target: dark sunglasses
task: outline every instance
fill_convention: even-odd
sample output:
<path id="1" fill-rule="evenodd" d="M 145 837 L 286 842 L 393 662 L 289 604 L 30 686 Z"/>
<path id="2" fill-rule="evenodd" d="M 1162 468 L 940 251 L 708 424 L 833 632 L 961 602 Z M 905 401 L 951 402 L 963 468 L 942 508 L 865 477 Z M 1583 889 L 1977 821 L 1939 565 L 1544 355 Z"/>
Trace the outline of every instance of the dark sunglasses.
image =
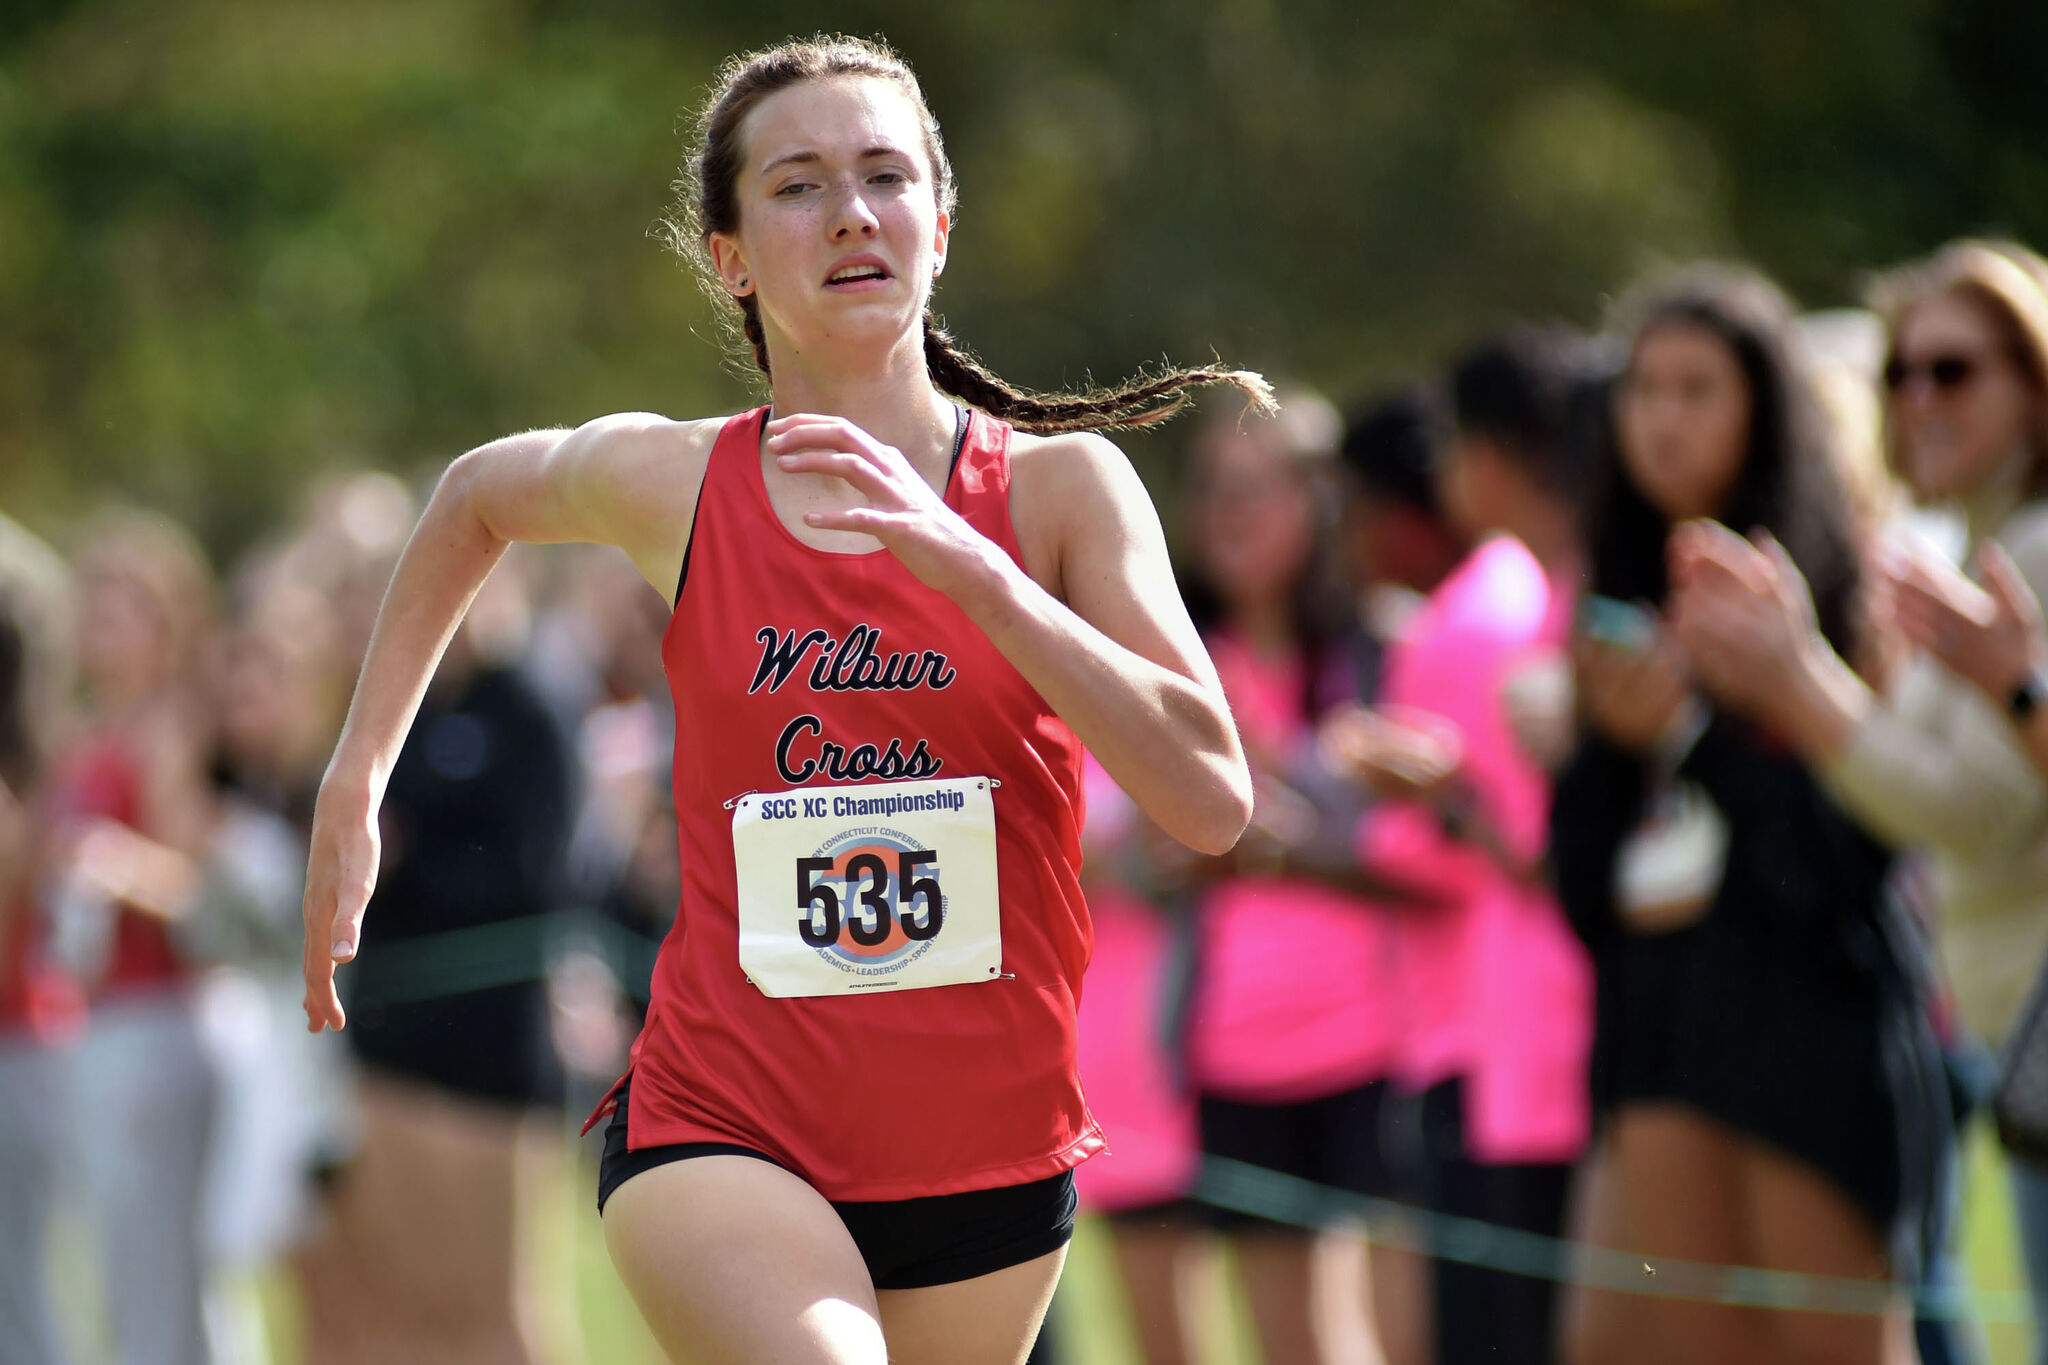
<path id="1" fill-rule="evenodd" d="M 1982 369 L 1982 360 L 1967 355 L 1951 353 L 1937 356 L 1924 362 L 1910 363 L 1897 356 L 1887 360 L 1882 377 L 1886 391 L 1896 393 L 1908 387 L 1918 378 L 1925 377 L 1937 391 L 1946 392 L 1957 390 L 1972 381 Z"/>

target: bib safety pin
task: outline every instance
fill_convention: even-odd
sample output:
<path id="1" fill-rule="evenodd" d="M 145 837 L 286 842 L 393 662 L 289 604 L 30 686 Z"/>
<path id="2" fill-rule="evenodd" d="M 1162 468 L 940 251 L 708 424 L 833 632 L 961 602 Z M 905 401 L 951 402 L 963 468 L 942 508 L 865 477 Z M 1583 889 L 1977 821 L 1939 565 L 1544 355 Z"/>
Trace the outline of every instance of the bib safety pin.
<path id="1" fill-rule="evenodd" d="M 723 802 L 723 809 L 730 811 L 750 796 L 758 793 L 758 789 L 751 789 Z"/>

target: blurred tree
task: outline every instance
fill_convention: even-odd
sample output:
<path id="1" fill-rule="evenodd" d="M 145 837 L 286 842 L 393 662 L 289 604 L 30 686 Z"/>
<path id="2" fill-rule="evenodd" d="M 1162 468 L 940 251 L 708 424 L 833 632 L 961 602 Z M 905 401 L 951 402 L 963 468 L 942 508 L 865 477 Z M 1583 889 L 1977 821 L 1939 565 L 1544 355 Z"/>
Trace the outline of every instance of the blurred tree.
<path id="1" fill-rule="evenodd" d="M 0 504 L 48 532 L 109 492 L 167 506 L 228 553 L 286 514 L 312 473 L 342 463 L 428 469 L 494 432 L 629 407 L 693 414 L 738 406 L 752 391 L 725 359 L 712 309 L 646 232 L 664 207 L 687 115 L 726 53 L 822 28 L 888 35 L 916 65 L 947 131 L 962 183 L 961 237 L 938 303 L 956 329 L 1016 381 L 1048 386 L 1211 350 L 1338 391 L 1422 367 L 1471 329 L 1513 312 L 1597 320 L 1603 299 L 1651 261 L 1706 252 L 1752 256 L 1814 304 L 1851 297 L 1860 273 L 1958 232 L 1993 227 L 2048 240 L 2048 107 L 2037 97 L 2048 10 L 2036 0 L 1559 0 L 1555 3 L 1287 0 L 798 3 L 763 0 L 740 6 L 546 0 L 14 0 L 0 15 Z M 1131 442 L 1144 464 L 1163 460 L 1169 437 Z"/>

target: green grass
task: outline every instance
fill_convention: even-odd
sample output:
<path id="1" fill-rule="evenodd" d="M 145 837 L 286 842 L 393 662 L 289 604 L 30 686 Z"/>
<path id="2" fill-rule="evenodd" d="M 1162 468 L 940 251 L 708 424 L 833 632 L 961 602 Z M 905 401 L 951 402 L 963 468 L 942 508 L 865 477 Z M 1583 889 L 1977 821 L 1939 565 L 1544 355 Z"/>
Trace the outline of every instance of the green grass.
<path id="1" fill-rule="evenodd" d="M 1962 1246 L 1973 1287 L 1988 1291 L 2020 1291 L 2026 1288 L 2002 1154 L 1987 1124 L 1977 1124 L 1966 1138 Z M 1990 1365 L 2025 1365 L 2030 1334 L 2025 1324 L 1993 1324 L 1986 1328 Z"/>
<path id="2" fill-rule="evenodd" d="M 1129 1365 L 1138 1358 L 1105 1228 L 1099 1221 L 1084 1219 L 1076 1235 L 1057 1302 L 1067 1365 Z M 1963 1247 L 1974 1288 L 2015 1292 L 2025 1288 L 2001 1152 L 1987 1127 L 1978 1126 L 1966 1142 Z M 660 1365 L 663 1358 L 647 1336 L 607 1260 L 595 1218 L 577 1217 L 567 1232 L 576 1239 L 579 1293 L 592 1360 L 628 1365 Z M 1211 1332 L 1205 1365 L 1259 1365 L 1243 1305 L 1234 1296 L 1210 1307 Z M 1995 1324 L 1985 1329 L 1989 1365 L 2025 1365 L 2030 1334 L 2024 1324 Z"/>
<path id="3" fill-rule="evenodd" d="M 1117 1279 L 1107 1230 L 1099 1220 L 1084 1219 L 1077 1231 L 1056 1306 L 1067 1352 L 1062 1365 L 1130 1365 L 1138 1355 Z M 652 1341 L 608 1262 L 599 1225 L 595 1217 L 574 1217 L 559 1228 L 573 1242 L 580 1316 L 589 1359 L 607 1365 L 662 1365 L 665 1359 Z M 1254 1365 L 1244 1307 L 1233 1297 L 1209 1306 L 1213 1328 L 1207 1365 Z"/>
<path id="4" fill-rule="evenodd" d="M 561 1304 L 575 1325 L 561 1324 L 552 1365 L 663 1365 L 664 1360 L 607 1260 L 600 1227 L 586 1196 L 595 1179 L 587 1168 L 577 1168 L 574 1180 L 537 1201 L 539 1255 L 573 1281 L 573 1300 Z M 1067 1365 L 1127 1365 L 1137 1357 L 1105 1227 L 1095 1220 L 1082 1220 L 1054 1310 L 1059 1314 Z M 1976 1289 L 2016 1291 L 2025 1288 L 2001 1155 L 1989 1132 L 1980 1125 L 1966 1143 L 1963 1249 Z M 80 1350 L 79 1365 L 104 1359 L 92 1322 L 98 1317 L 85 1242 L 74 1227 L 65 1227 L 57 1239 L 59 1299 Z M 274 1365 L 298 1365 L 301 1331 L 292 1290 L 284 1274 L 270 1272 L 241 1288 L 260 1302 Z M 1258 1365 L 1242 1303 L 1230 1295 L 1207 1307 L 1211 1326 L 1205 1365 Z M 2029 1331 L 2021 1324 L 1996 1324 L 1986 1329 L 1990 1365 L 2025 1365 Z"/>

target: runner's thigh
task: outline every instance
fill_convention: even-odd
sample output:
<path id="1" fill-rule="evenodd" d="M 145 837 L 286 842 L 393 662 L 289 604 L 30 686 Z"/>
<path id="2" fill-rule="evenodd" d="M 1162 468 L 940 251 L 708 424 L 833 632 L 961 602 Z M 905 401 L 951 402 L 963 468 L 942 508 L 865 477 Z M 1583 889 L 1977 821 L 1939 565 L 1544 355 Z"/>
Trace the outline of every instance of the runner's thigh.
<path id="1" fill-rule="evenodd" d="M 750 1365 L 764 1361 L 802 1365 L 884 1365 L 888 1358 L 876 1299 L 865 1265 L 839 1216 L 817 1191 L 783 1168 L 749 1156 L 715 1155 L 672 1162 L 633 1176 L 610 1195 L 603 1218 L 609 1254 L 660 1345 L 674 1359 L 697 1365 Z"/>
<path id="2" fill-rule="evenodd" d="M 1035 1259 L 965 1281 L 916 1289 L 882 1291 L 877 1295 L 892 1365 L 1021 1365 L 1035 1340 L 1056 1287 L 1068 1248 L 1064 1247 Z"/>

